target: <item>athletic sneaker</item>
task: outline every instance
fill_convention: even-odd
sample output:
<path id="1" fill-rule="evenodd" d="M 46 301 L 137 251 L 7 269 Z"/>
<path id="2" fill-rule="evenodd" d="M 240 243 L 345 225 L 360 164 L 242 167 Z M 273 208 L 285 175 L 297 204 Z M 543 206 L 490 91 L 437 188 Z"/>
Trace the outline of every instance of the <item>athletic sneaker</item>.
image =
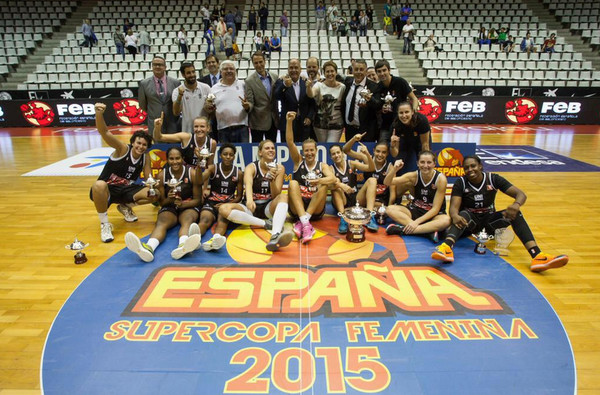
<path id="1" fill-rule="evenodd" d="M 293 230 L 298 240 L 299 240 L 302 238 L 302 234 L 303 226 L 301 222 L 301 221 L 298 220 L 294 225 L 293 228 Z"/>
<path id="2" fill-rule="evenodd" d="M 112 233 L 113 227 L 111 223 L 101 223 L 101 241 L 105 243 L 111 242 L 115 239 L 114 238 Z"/>
<path id="3" fill-rule="evenodd" d="M 436 244 L 439 242 L 439 238 L 438 233 L 437 231 L 434 232 L 426 233 L 424 236 L 430 240 L 434 243 Z"/>
<path id="4" fill-rule="evenodd" d="M 375 216 L 372 215 L 370 221 L 366 226 L 369 231 L 372 232 L 377 232 L 379 228 L 379 225 L 377 224 Z"/>
<path id="5" fill-rule="evenodd" d="M 226 237 L 219 235 L 214 235 L 211 239 L 201 245 L 204 251 L 218 250 L 220 249 L 225 245 L 226 241 Z"/>
<path id="6" fill-rule="evenodd" d="M 302 243 L 306 243 L 311 240 L 314 235 L 316 232 L 312 225 L 308 222 L 306 224 L 302 225 L 302 237 L 301 241 Z"/>
<path id="7" fill-rule="evenodd" d="M 264 229 L 271 231 L 273 226 L 273 224 L 272 219 L 266 219 Z"/>
<path id="8" fill-rule="evenodd" d="M 532 261 L 530 268 L 531 272 L 542 272 L 546 270 L 555 268 L 559 268 L 567 264 L 569 259 L 567 255 L 563 255 L 553 256 L 543 252 L 540 252 Z"/>
<path id="9" fill-rule="evenodd" d="M 338 228 L 338 233 L 342 234 L 346 234 L 348 231 L 348 224 L 343 217 L 340 217 L 340 222 Z"/>
<path id="10" fill-rule="evenodd" d="M 272 235 L 270 241 L 267 243 L 266 248 L 267 250 L 272 252 L 276 251 L 279 247 L 284 247 L 290 244 L 294 237 L 294 233 L 288 230 L 283 231 L 283 232 Z"/>
<path id="11" fill-rule="evenodd" d="M 128 249 L 138 255 L 143 261 L 147 262 L 151 262 L 154 258 L 153 249 L 145 243 L 141 242 L 138 236 L 131 232 L 127 232 L 125 236 L 125 242 Z"/>
<path id="12" fill-rule="evenodd" d="M 404 235 L 403 231 L 404 227 L 403 225 L 393 224 L 391 224 L 386 227 L 386 233 L 389 235 L 396 235 L 400 236 Z"/>
<path id="13" fill-rule="evenodd" d="M 187 254 L 194 251 L 199 247 L 200 243 L 200 234 L 195 234 L 190 236 L 182 243 L 175 249 L 171 253 L 171 257 L 174 259 L 180 259 Z"/>
<path id="14" fill-rule="evenodd" d="M 192 223 L 189 228 L 188 232 L 188 236 L 189 236 L 196 235 L 194 234 L 200 235 L 200 229 L 198 224 L 196 223 Z"/>
<path id="15" fill-rule="evenodd" d="M 441 245 L 437 246 L 434 252 L 432 253 L 431 258 L 436 259 L 434 260 L 439 260 L 446 263 L 450 263 L 454 261 L 453 251 L 452 250 L 446 243 L 442 243 Z"/>
<path id="16" fill-rule="evenodd" d="M 130 207 L 124 204 L 120 204 L 117 206 L 117 210 L 123 215 L 126 222 L 134 222 L 138 220 L 138 218 Z"/>

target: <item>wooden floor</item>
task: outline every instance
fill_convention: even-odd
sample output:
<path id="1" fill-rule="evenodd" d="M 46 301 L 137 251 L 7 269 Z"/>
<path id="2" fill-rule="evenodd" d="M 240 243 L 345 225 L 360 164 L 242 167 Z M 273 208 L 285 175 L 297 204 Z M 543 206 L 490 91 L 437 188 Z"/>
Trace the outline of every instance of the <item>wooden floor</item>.
<path id="1" fill-rule="evenodd" d="M 25 173 L 89 149 L 98 136 L 66 138 L 49 130 L 23 130 L 9 131 L 0 129 L 0 170 L 5 179 L 0 196 L 0 395 L 40 393 L 40 362 L 45 339 L 54 318 L 65 301 L 81 281 L 108 258 L 124 247 L 123 237 L 126 231 L 132 230 L 141 235 L 150 233 L 156 216 L 154 207 L 136 208 L 139 223 L 126 225 L 114 208 L 109 215 L 115 226 L 115 242 L 108 244 L 101 243 L 99 237 L 99 222 L 87 192 L 95 177 L 21 177 Z M 596 244 L 600 229 L 600 173 L 522 173 L 504 173 L 508 179 L 527 193 L 528 199 L 523 211 L 541 248 L 547 252 L 569 254 L 570 262 L 565 268 L 540 275 L 531 273 L 523 263 L 529 260 L 526 252 L 516 241 L 511 247 L 510 262 L 522 262 L 515 265 L 545 296 L 557 312 L 567 331 L 575 353 L 579 395 L 600 394 L 600 244 Z M 476 128 L 435 130 L 434 141 L 474 141 L 480 144 L 531 145 L 600 166 L 600 126 L 585 127 L 537 128 L 529 126 L 527 130 L 512 127 L 480 131 Z M 90 261 L 83 265 L 73 265 L 73 253 L 63 247 L 76 236 L 92 245 L 85 251 Z M 499 199 L 499 208 L 508 200 Z M 10 137 L 13 135 L 32 135 L 28 137 Z"/>

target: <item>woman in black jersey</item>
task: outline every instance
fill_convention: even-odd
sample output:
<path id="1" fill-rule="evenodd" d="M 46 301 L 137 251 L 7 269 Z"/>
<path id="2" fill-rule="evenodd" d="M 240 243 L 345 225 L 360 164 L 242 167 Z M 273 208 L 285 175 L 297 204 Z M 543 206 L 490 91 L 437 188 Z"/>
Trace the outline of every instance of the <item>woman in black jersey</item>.
<path id="1" fill-rule="evenodd" d="M 390 153 L 392 157 L 403 160 L 406 163 L 413 163 L 412 160 L 418 160 L 418 154 L 422 151 L 431 149 L 431 129 L 426 116 L 415 111 L 410 103 L 405 101 L 399 104 L 397 110 L 397 117 L 391 124 Z"/>
<path id="2" fill-rule="evenodd" d="M 159 211 L 155 226 L 147 243 L 142 243 L 137 235 L 131 232 L 126 233 L 125 240 L 127 248 L 138 255 L 145 263 L 154 260 L 154 252 L 160 243 L 165 239 L 167 231 L 178 223 L 180 224 L 179 239 L 178 246 L 171 253 L 172 259 L 179 259 L 196 249 L 200 244 L 200 237 L 197 223 L 199 215 L 199 209 L 201 202 L 201 184 L 196 180 L 195 169 L 184 163 L 182 150 L 178 147 L 171 147 L 167 152 L 167 163 L 157 178 L 161 181 L 158 187 L 159 202 L 162 207 Z M 179 184 L 174 186 L 175 182 Z"/>
<path id="3" fill-rule="evenodd" d="M 334 144 L 330 147 L 329 151 L 333 164 L 332 168 L 337 180 L 334 185 L 330 187 L 331 191 L 333 205 L 339 214 L 347 207 L 355 206 L 357 200 L 357 171 L 367 172 L 368 171 L 374 171 L 375 165 L 367 147 L 360 143 L 359 152 L 351 150 L 346 154 L 354 160 L 347 160 L 340 144 Z M 344 218 L 340 217 L 338 232 L 344 235 L 348 230 L 348 225 Z"/>
<path id="4" fill-rule="evenodd" d="M 466 156 L 463 162 L 465 175 L 456 181 L 453 186 L 449 212 L 453 223 L 450 228 L 444 242 L 436 248 L 431 258 L 448 263 L 454 261 L 454 256 L 452 248 L 457 240 L 464 234 L 478 233 L 484 229 L 490 234 L 494 234 L 496 229 L 512 226 L 514 231 L 530 254 L 532 258 L 530 270 L 534 272 L 541 272 L 549 269 L 562 267 L 567 264 L 569 258 L 565 255 L 553 256 L 541 251 L 536 242 L 531 231 L 520 210 L 527 198 L 525 193 L 498 174 L 485 172 L 480 158 L 476 155 Z M 500 211 L 495 210 L 495 198 L 498 190 L 513 198 L 514 202 L 505 209 Z"/>
<path id="5" fill-rule="evenodd" d="M 403 166 L 403 161 L 397 160 L 394 164 L 394 170 L 388 173 L 383 182 L 391 188 L 398 186 L 403 190 L 410 190 L 413 200 L 406 205 L 392 205 L 387 207 L 386 214 L 396 223 L 389 225 L 386 229 L 387 234 L 403 235 L 420 234 L 425 234 L 436 243 L 438 242 L 438 233 L 449 227 L 451 222 L 450 218 L 446 213 L 446 204 L 445 197 L 447 182 L 445 175 L 435 169 L 435 154 L 430 151 L 422 151 L 419 155 L 417 164 L 418 170 L 396 177 L 395 175 Z"/>

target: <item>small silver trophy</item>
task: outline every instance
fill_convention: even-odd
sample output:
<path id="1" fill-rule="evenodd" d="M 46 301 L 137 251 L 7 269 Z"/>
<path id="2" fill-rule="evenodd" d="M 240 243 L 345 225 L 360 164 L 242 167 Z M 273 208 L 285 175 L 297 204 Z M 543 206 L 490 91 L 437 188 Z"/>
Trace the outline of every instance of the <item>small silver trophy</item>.
<path id="1" fill-rule="evenodd" d="M 159 182 L 160 181 L 156 180 L 151 176 L 149 176 L 144 182 L 143 180 L 143 184 L 149 188 L 147 195 L 149 197 L 153 197 L 157 195 L 157 191 L 156 191 L 155 187 Z"/>
<path id="2" fill-rule="evenodd" d="M 382 111 L 385 112 L 392 112 L 392 104 L 395 99 L 395 97 L 388 92 L 384 98 L 384 102 L 385 102 L 382 108 Z"/>
<path id="3" fill-rule="evenodd" d="M 271 170 L 276 169 L 277 169 L 277 163 L 275 159 L 274 161 L 266 163 L 268 170 L 265 175 L 265 179 L 269 180 L 270 181 L 274 179 L 274 177 L 271 171 Z"/>
<path id="4" fill-rule="evenodd" d="M 343 213 L 338 213 L 339 216 L 344 218 L 344 219 L 349 225 L 349 230 L 346 234 L 346 240 L 350 242 L 357 243 L 365 241 L 365 231 L 363 226 L 370 222 L 373 212 L 360 206 L 358 202 L 354 207 L 346 208 Z"/>
<path id="5" fill-rule="evenodd" d="M 82 252 L 84 248 L 88 247 L 90 243 L 85 243 L 75 238 L 74 242 L 70 244 L 65 246 L 65 248 L 70 250 L 77 251 L 77 252 L 74 256 L 74 263 L 77 264 L 82 264 L 86 262 L 88 260 L 85 254 Z"/>
<path id="6" fill-rule="evenodd" d="M 487 250 L 485 242 L 486 243 L 489 239 L 490 241 L 490 237 L 486 232 L 484 228 L 483 230 L 476 235 L 475 234 L 473 235 L 477 241 L 477 243 L 475 247 L 474 252 L 481 255 L 485 254 Z"/>
<path id="7" fill-rule="evenodd" d="M 303 179 L 308 182 L 305 183 L 309 192 L 316 192 L 318 188 L 309 181 L 313 181 L 319 178 L 317 174 L 313 171 L 312 170 L 307 173 L 307 174 L 302 176 Z"/>
<path id="8" fill-rule="evenodd" d="M 360 98 L 358 101 L 358 105 L 361 106 L 367 105 L 366 104 L 372 94 L 370 90 L 368 88 L 364 88 L 359 92 Z"/>
<path id="9" fill-rule="evenodd" d="M 175 196 L 177 198 L 181 198 L 181 188 L 180 184 L 183 182 L 180 180 L 178 180 L 174 178 L 172 178 L 168 181 L 167 185 L 170 186 L 168 187 L 174 190 Z"/>
<path id="10" fill-rule="evenodd" d="M 493 237 L 495 240 L 495 246 L 493 252 L 498 255 L 504 256 L 508 256 L 508 248 L 512 241 L 514 240 L 515 236 L 514 232 L 508 228 L 495 229 L 495 233 Z"/>
<path id="11" fill-rule="evenodd" d="M 376 214 L 377 223 L 382 226 L 385 222 L 386 214 L 386 208 L 384 204 L 383 204 L 377 209 Z"/>
<path id="12" fill-rule="evenodd" d="M 209 149 L 205 147 L 204 147 L 198 152 L 197 156 L 201 159 L 198 163 L 198 166 L 202 169 L 206 169 L 207 161 L 207 160 L 211 155 L 211 153 Z"/>
<path id="13" fill-rule="evenodd" d="M 210 106 L 215 107 L 216 96 L 212 93 L 209 93 L 206 98 L 206 103 Z"/>

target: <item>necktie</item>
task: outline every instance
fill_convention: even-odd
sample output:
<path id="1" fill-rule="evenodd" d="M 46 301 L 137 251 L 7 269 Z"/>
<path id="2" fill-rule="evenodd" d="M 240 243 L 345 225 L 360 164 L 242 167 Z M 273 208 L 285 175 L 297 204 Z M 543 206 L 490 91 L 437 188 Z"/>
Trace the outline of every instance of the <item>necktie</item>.
<path id="1" fill-rule="evenodd" d="M 349 122 L 352 122 L 354 119 L 354 113 L 356 98 L 357 93 L 359 86 L 355 84 L 354 85 L 354 91 L 350 104 L 348 118 Z"/>
<path id="2" fill-rule="evenodd" d="M 164 95 L 164 89 L 162 79 L 158 79 L 159 95 L 162 96 Z"/>
<path id="3" fill-rule="evenodd" d="M 216 76 L 213 75 L 212 78 L 212 85 L 215 85 L 217 82 Z"/>

